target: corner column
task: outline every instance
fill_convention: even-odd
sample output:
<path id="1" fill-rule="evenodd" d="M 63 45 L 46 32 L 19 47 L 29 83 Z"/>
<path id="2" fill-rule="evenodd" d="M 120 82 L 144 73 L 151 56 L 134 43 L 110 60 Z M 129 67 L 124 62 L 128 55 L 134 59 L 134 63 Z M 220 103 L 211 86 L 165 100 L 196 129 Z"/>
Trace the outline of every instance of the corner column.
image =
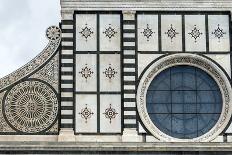
<path id="1" fill-rule="evenodd" d="M 60 61 L 60 91 L 61 113 L 60 132 L 59 134 L 58 141 L 75 141 L 74 130 L 74 103 L 73 90 L 74 86 L 73 71 L 73 56 L 74 58 L 73 52 L 74 30 L 74 28 L 73 13 L 70 13 L 66 14 L 62 14 L 62 20 L 61 24 L 62 34 L 61 48 Z"/>
<path id="2" fill-rule="evenodd" d="M 143 140 L 138 135 L 137 128 L 137 124 L 136 103 L 136 81 L 137 77 L 136 70 L 136 38 L 136 26 L 135 11 L 123 11 L 123 105 L 124 113 L 123 111 L 124 117 L 123 116 L 124 120 L 123 119 L 124 125 L 124 129 L 122 137 L 122 141 L 125 142 L 138 142 Z"/>

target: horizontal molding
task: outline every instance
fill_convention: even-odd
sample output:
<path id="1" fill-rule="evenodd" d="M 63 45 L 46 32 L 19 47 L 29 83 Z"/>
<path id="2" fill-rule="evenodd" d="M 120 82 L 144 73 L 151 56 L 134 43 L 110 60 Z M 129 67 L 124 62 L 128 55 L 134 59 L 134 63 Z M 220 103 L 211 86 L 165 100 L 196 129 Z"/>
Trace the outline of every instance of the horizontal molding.
<path id="1" fill-rule="evenodd" d="M 136 124 L 136 119 L 124 119 L 124 124 L 134 124 L 132 125 Z"/>
<path id="2" fill-rule="evenodd" d="M 124 116 L 129 115 L 137 115 L 137 111 L 123 111 Z"/>
<path id="3" fill-rule="evenodd" d="M 73 67 L 61 67 L 61 72 L 73 72 Z"/>
<path id="4" fill-rule="evenodd" d="M 61 80 L 73 80 L 73 76 L 69 75 L 61 75 Z"/>
<path id="5" fill-rule="evenodd" d="M 62 33 L 62 38 L 73 38 L 73 33 Z"/>
<path id="6" fill-rule="evenodd" d="M 67 29 L 73 29 L 74 27 L 74 25 L 61 25 L 61 28 L 62 30 Z"/>
<path id="7" fill-rule="evenodd" d="M 61 110 L 61 115 L 73 115 L 73 110 Z"/>
<path id="8" fill-rule="evenodd" d="M 72 124 L 73 123 L 73 119 L 61 119 L 61 124 Z"/>
<path id="9" fill-rule="evenodd" d="M 124 33 L 123 36 L 123 38 L 135 38 L 135 33 Z"/>
<path id="10" fill-rule="evenodd" d="M 71 101 L 62 101 L 61 104 L 61 106 L 73 106 L 73 102 Z"/>
<path id="11" fill-rule="evenodd" d="M 109 10 L 107 9 L 114 10 L 131 10 L 129 11 L 138 10 L 147 10 L 149 11 L 154 9 L 157 10 L 197 10 L 201 9 L 208 10 L 216 9 L 218 10 L 227 9 L 232 9 L 232 1 L 230 0 L 177 0 L 162 0 L 162 2 L 158 1 L 146 0 L 141 1 L 135 0 L 126 1 L 122 0 L 104 0 L 98 1 L 92 0 L 84 1 L 80 0 L 78 1 L 62 0 L 61 5 L 62 12 L 68 11 L 68 12 L 76 10 L 92 10 L 93 8 L 96 10 Z"/>
<path id="12" fill-rule="evenodd" d="M 135 56 L 135 50 L 123 50 L 123 54 L 124 56 L 128 55 L 132 55 Z"/>
<path id="13" fill-rule="evenodd" d="M 73 55 L 73 50 L 62 50 L 61 53 L 63 55 Z"/>
<path id="14" fill-rule="evenodd" d="M 134 102 L 124 102 L 124 107 L 136 107 L 136 103 Z"/>

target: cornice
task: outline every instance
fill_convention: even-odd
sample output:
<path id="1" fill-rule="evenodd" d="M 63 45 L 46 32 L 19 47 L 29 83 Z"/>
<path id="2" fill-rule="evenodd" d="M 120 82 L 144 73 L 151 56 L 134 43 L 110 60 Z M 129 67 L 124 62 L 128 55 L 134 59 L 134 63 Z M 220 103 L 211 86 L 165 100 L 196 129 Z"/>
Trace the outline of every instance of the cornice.
<path id="1" fill-rule="evenodd" d="M 62 12 L 66 12 L 76 10 L 89 10 L 93 9 L 98 10 L 96 9 L 103 10 L 181 10 L 179 11 L 188 10 L 196 10 L 194 11 L 201 10 L 224 10 L 231 11 L 232 9 L 232 1 L 230 0 L 154 0 L 126 0 L 128 1 L 122 0 L 70 0 L 61 0 L 61 4 Z"/>

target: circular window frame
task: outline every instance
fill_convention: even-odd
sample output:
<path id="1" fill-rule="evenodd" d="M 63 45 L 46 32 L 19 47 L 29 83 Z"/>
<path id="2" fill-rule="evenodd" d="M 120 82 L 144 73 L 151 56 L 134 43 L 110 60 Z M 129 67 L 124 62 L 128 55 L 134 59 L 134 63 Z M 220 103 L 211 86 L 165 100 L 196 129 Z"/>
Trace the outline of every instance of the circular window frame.
<path id="1" fill-rule="evenodd" d="M 137 107 L 139 115 L 143 123 L 150 133 L 157 138 L 162 141 L 171 142 L 208 142 L 216 138 L 225 128 L 229 122 L 231 117 L 232 111 L 232 105 L 231 100 L 232 91 L 231 87 L 230 82 L 224 72 L 213 62 L 206 58 L 196 54 L 184 53 L 179 53 L 177 54 L 172 54 L 164 57 L 151 64 L 145 71 L 142 76 L 139 83 L 137 91 Z M 206 133 L 198 137 L 191 139 L 181 139 L 172 137 L 166 134 L 157 128 L 151 120 L 147 111 L 146 104 L 146 97 L 147 91 L 153 79 L 161 72 L 166 69 L 175 66 L 179 65 L 186 65 L 196 67 L 203 70 L 207 73 L 215 80 L 219 87 L 222 95 L 222 111 L 218 120 L 216 124 Z"/>

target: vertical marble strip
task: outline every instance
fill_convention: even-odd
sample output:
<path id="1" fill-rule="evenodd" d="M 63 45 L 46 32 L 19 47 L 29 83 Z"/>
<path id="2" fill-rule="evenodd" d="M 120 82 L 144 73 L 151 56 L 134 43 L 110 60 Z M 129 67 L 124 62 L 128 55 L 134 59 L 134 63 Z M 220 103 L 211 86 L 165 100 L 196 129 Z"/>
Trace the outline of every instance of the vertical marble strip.
<path id="1" fill-rule="evenodd" d="M 135 12 L 123 12 L 123 63 L 123 81 L 125 81 L 123 87 L 123 106 L 124 112 L 123 110 L 124 120 L 124 128 L 136 128 L 137 126 L 136 113 L 136 104 L 133 104 L 135 100 L 135 96 L 136 84 L 135 82 L 136 78 L 136 51 L 135 53 L 136 48 L 136 44 L 135 40 L 136 29 Z M 127 115 L 129 113 L 131 114 L 128 118 Z M 128 107 L 129 104 L 129 109 Z"/>
<path id="2" fill-rule="evenodd" d="M 71 16 L 67 16 L 67 15 L 62 17 L 61 30 L 62 28 L 62 37 L 61 48 L 60 63 L 61 69 L 60 67 L 61 72 L 60 76 L 61 76 L 60 90 L 61 98 L 61 129 L 64 128 L 70 128 L 72 131 L 73 125 L 73 98 L 74 100 L 73 93 L 73 43 L 73 17 Z"/>

